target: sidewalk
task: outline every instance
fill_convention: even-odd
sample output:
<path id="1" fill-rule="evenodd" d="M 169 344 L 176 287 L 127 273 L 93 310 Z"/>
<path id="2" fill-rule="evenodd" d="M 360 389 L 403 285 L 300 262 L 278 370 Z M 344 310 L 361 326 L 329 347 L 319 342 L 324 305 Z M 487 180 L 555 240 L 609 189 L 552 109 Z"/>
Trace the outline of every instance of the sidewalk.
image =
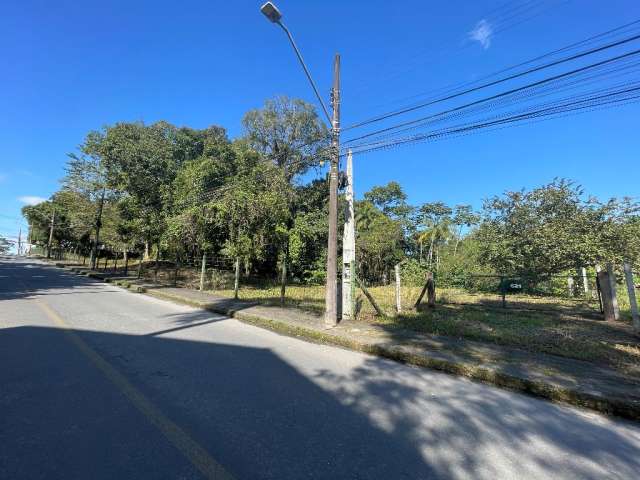
<path id="1" fill-rule="evenodd" d="M 320 316 L 294 309 L 269 306 L 225 298 L 194 290 L 149 284 L 133 279 L 114 278 L 94 272 L 91 276 L 152 296 L 224 314 L 250 324 L 314 342 L 336 345 L 414 365 L 434 369 L 545 398 L 635 420 L 640 420 L 640 378 L 625 376 L 610 368 L 592 363 L 556 356 L 530 352 L 494 344 L 422 334 L 390 326 L 373 325 L 363 322 L 349 321 L 327 330 Z M 75 268 L 81 274 L 87 269 Z"/>

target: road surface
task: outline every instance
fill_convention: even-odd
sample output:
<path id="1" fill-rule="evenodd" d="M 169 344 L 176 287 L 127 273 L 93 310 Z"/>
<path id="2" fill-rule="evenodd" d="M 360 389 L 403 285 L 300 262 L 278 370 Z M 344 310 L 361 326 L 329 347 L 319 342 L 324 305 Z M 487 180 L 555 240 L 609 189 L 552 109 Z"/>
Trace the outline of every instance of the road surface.
<path id="1" fill-rule="evenodd" d="M 554 404 L 443 374 L 406 366 L 351 351 L 299 341 L 206 312 L 165 302 L 64 272 L 33 260 L 0 258 L 0 479 L 187 479 L 198 478 L 275 479 L 568 479 L 640 478 L 640 425 Z"/>

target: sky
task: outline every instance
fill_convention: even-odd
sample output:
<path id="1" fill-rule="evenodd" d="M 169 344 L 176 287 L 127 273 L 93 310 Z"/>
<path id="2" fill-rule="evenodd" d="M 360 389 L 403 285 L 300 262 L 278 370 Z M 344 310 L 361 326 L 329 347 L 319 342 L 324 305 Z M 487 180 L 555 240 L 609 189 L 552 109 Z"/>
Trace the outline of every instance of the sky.
<path id="1" fill-rule="evenodd" d="M 241 122 L 244 112 L 261 106 L 266 99 L 283 94 L 318 104 L 283 32 L 260 14 L 261 0 L 195 1 L 40 1 L 4 2 L 0 23 L 0 229 L 2 235 L 14 237 L 26 228 L 19 209 L 48 197 L 59 188 L 68 152 L 73 152 L 88 132 L 121 121 L 167 122 L 201 129 L 213 124 L 225 127 L 231 139 L 243 134 Z M 636 0 L 450 0 L 442 3 L 419 0 L 396 1 L 282 0 L 277 3 L 323 95 L 328 96 L 332 80 L 334 53 L 341 54 L 342 126 L 424 99 L 415 95 L 466 82 L 640 18 L 640 3 Z M 376 185 L 399 181 L 413 205 L 440 200 L 452 205 L 468 203 L 480 209 L 482 200 L 505 191 L 534 188 L 560 177 L 573 179 L 590 194 L 603 198 L 639 195 L 640 170 L 639 103 L 559 119 L 355 156 L 354 164 L 356 197 Z"/>

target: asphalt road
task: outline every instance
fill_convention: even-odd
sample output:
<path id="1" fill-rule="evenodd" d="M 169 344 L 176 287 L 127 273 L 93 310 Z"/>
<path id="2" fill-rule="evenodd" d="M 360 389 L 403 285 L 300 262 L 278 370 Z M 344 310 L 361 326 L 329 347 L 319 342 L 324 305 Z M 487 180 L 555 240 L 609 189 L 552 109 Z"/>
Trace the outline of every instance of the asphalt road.
<path id="1" fill-rule="evenodd" d="M 640 474 L 640 425 L 554 404 L 447 375 L 406 366 L 354 352 L 303 342 L 195 309 L 157 300 L 67 273 L 32 260 L 0 259 L 0 479 L 165 479 L 218 478 L 253 479 L 415 479 L 438 478 L 480 479 L 605 478 L 636 479 Z"/>

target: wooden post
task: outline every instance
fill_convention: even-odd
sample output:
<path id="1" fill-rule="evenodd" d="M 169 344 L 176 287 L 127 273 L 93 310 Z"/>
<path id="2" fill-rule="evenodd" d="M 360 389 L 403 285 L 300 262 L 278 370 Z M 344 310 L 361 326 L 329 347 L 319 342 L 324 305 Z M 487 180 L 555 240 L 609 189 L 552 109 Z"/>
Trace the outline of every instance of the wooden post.
<path id="1" fill-rule="evenodd" d="M 394 267 L 395 273 L 395 287 L 396 307 L 396 311 L 398 314 L 402 312 L 401 297 L 401 277 L 400 264 L 396 264 Z"/>
<path id="2" fill-rule="evenodd" d="M 206 262 L 207 260 L 206 251 L 203 252 L 202 260 L 199 290 L 202 291 L 204 290 L 204 286 L 206 271 Z"/>
<path id="3" fill-rule="evenodd" d="M 240 272 L 240 259 L 238 256 L 235 261 L 235 269 L 234 290 L 234 299 L 238 299 L 239 282 Z"/>
<path id="4" fill-rule="evenodd" d="M 417 310 L 426 292 L 427 294 L 427 303 L 429 308 L 435 308 L 436 297 L 434 277 L 432 272 L 427 272 L 426 277 L 426 281 L 424 286 L 414 306 Z"/>
<path id="5" fill-rule="evenodd" d="M 604 319 L 607 321 L 612 321 L 617 320 L 613 300 L 613 293 L 611 290 L 611 283 L 609 279 L 609 273 L 604 270 L 598 271 L 598 284 L 600 289 L 602 305 L 602 309 L 604 314 Z"/>
<path id="6" fill-rule="evenodd" d="M 158 283 L 157 282 L 158 272 L 159 262 L 159 258 L 160 246 L 158 242 L 157 246 L 157 250 L 155 259 L 154 272 L 154 282 Z"/>
<path id="7" fill-rule="evenodd" d="M 114 272 L 116 272 L 117 274 L 118 266 L 118 255 L 117 250 L 115 254 L 114 265 Z"/>
<path id="8" fill-rule="evenodd" d="M 611 300 L 613 308 L 615 321 L 620 319 L 619 311 L 619 307 L 617 299 L 617 289 L 615 273 L 613 267 L 613 266 L 610 262 L 607 266 L 607 271 L 609 279 L 610 284 Z"/>
<path id="9" fill-rule="evenodd" d="M 366 298 L 367 298 L 378 315 L 383 317 L 386 316 L 383 310 L 379 306 L 364 284 L 360 281 L 358 277 L 354 277 L 357 284 L 360 288 L 364 294 Z"/>
<path id="10" fill-rule="evenodd" d="M 176 257 L 174 267 L 174 274 L 173 285 L 174 287 L 177 286 L 177 281 L 179 269 L 179 260 L 177 254 Z"/>
<path id="11" fill-rule="evenodd" d="M 435 280 L 434 276 L 432 272 L 429 272 L 427 280 L 427 304 L 429 308 L 434 309 L 436 305 L 436 295 Z"/>
<path id="12" fill-rule="evenodd" d="M 127 276 L 128 276 L 128 261 L 129 259 L 128 254 L 128 250 L 125 249 L 123 253 L 124 257 L 125 264 L 124 267 L 124 275 Z"/>
<path id="13" fill-rule="evenodd" d="M 286 285 L 287 273 L 286 256 L 283 256 L 281 267 L 280 290 L 280 305 L 284 307 L 285 301 Z"/>
<path id="14" fill-rule="evenodd" d="M 628 292 L 629 301 L 632 318 L 632 322 L 634 329 L 636 333 L 640 333 L 640 318 L 635 291 L 635 287 L 633 278 L 633 274 L 631 265 L 627 261 L 624 264 L 624 269 L 626 284 Z"/>

